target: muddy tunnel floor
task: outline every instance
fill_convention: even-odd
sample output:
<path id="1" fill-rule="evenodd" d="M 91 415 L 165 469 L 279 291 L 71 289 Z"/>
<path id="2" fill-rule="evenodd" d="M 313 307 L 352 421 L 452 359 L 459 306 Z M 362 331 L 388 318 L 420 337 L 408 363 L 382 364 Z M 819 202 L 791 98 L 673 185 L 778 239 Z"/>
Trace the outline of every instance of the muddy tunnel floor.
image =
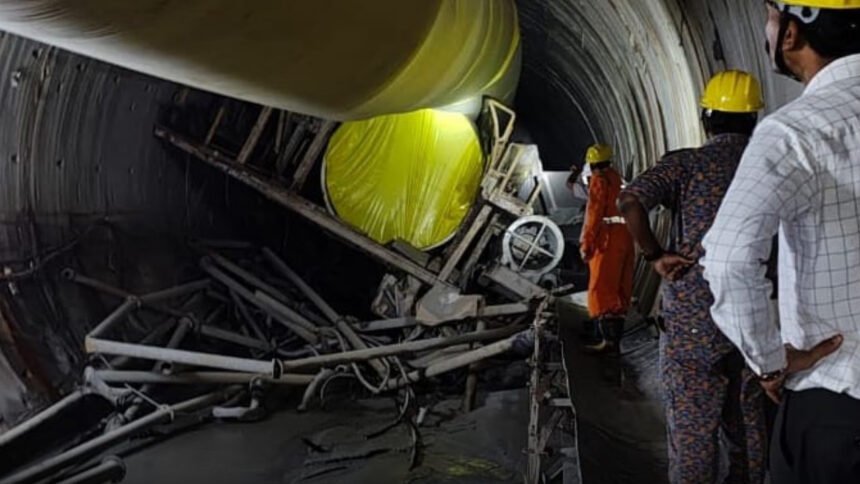
<path id="1" fill-rule="evenodd" d="M 559 304 L 559 313 L 565 344 L 572 399 L 576 408 L 579 437 L 578 441 L 583 480 L 586 484 L 657 483 L 667 482 L 667 467 L 665 425 L 659 389 L 658 339 L 653 327 L 637 329 L 635 324 L 628 324 L 628 331 L 622 342 L 623 378 L 619 378 L 618 362 L 610 358 L 585 354 L 579 350 L 579 333 L 586 315 L 579 307 L 569 304 Z"/>
<path id="2" fill-rule="evenodd" d="M 366 437 L 389 425 L 397 413 L 391 401 L 383 399 L 351 402 L 347 399 L 328 401 L 325 410 L 316 408 L 302 414 L 286 409 L 255 423 L 207 423 L 127 456 L 128 484 L 207 482 L 217 484 L 244 482 L 262 483 L 521 483 L 526 463 L 526 431 L 528 423 L 528 396 L 525 389 L 494 392 L 482 396 L 482 405 L 472 413 L 460 414 L 461 399 L 444 400 L 434 405 L 421 426 L 417 457 L 413 457 L 413 433 L 408 425 L 397 425 L 370 439 Z M 625 338 L 625 379 L 622 386 L 616 378 L 617 363 L 579 352 L 577 338 L 582 316 L 574 305 L 559 304 L 559 312 L 571 381 L 572 395 L 577 410 L 583 483 L 662 483 L 666 475 L 664 426 L 657 388 L 657 343 L 650 331 L 634 331 Z"/>

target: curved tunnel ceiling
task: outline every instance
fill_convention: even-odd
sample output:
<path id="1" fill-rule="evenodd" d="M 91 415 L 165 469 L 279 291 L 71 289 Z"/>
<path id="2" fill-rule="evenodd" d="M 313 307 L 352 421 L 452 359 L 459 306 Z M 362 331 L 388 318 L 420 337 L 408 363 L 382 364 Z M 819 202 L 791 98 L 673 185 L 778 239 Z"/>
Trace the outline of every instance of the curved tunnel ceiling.
<path id="1" fill-rule="evenodd" d="M 630 177 L 654 163 L 667 150 L 699 145 L 703 136 L 699 121 L 698 98 L 705 81 L 712 72 L 727 68 L 746 69 L 762 77 L 770 107 L 778 106 L 797 94 L 798 87 L 771 74 L 763 49 L 764 10 L 760 3 L 741 0 L 639 0 L 609 0 L 598 2 L 579 0 L 519 0 L 524 47 L 524 66 L 517 108 L 525 115 L 534 139 L 540 143 L 545 163 L 554 169 L 565 169 L 572 164 L 580 164 L 586 146 L 597 141 L 609 142 L 615 145 L 626 176 Z"/>

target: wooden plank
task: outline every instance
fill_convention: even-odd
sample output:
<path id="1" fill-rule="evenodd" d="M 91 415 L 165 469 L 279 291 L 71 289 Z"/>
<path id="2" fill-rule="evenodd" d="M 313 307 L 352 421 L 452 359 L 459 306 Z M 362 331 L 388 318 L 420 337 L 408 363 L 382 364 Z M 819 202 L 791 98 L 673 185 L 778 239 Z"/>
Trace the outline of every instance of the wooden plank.
<path id="1" fill-rule="evenodd" d="M 303 187 L 307 177 L 317 160 L 321 155 L 327 144 L 330 136 L 337 125 L 337 122 L 328 120 L 323 122 L 297 169 L 293 177 L 291 189 L 297 191 Z"/>
<path id="2" fill-rule="evenodd" d="M 157 127 L 154 132 L 155 136 L 164 139 L 180 149 L 219 169 L 233 178 L 256 190 L 271 200 L 299 215 L 357 248 L 376 258 L 385 264 L 396 268 L 413 276 L 423 282 L 431 285 L 437 282 L 436 275 L 405 257 L 388 249 L 329 215 L 325 210 L 283 187 L 274 183 L 215 150 L 190 141 L 161 127 Z"/>
<path id="3" fill-rule="evenodd" d="M 272 113 L 273 109 L 270 107 L 263 107 L 257 119 L 257 120 L 239 153 L 236 160 L 240 164 L 245 164 L 248 160 L 257 144 L 262 133 Z"/>
<path id="4" fill-rule="evenodd" d="M 204 144 L 208 146 L 211 145 L 218 128 L 220 125 L 226 112 L 226 104 L 222 103 L 218 110 L 211 126 L 208 132 L 204 141 Z"/>

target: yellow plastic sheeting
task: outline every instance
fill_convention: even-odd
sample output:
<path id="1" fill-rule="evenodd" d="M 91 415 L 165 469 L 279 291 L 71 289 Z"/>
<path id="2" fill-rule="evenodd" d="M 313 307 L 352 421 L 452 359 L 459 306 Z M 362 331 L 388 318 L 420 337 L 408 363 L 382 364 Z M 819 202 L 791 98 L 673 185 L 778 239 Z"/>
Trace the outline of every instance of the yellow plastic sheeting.
<path id="1" fill-rule="evenodd" d="M 0 0 L 0 29 L 147 74 L 256 103 L 332 119 L 354 119 L 467 102 L 470 106 L 485 93 L 508 100 L 519 76 L 519 36 L 515 0 L 138 0 Z"/>
<path id="2" fill-rule="evenodd" d="M 477 133 L 471 121 L 465 115 L 437 110 L 421 110 L 412 113 L 383 116 L 369 120 L 345 123 L 334 134 L 325 155 L 324 182 L 329 203 L 340 218 L 378 242 L 385 244 L 400 238 L 420 249 L 428 249 L 445 242 L 459 228 L 475 198 L 483 171 L 483 158 Z"/>

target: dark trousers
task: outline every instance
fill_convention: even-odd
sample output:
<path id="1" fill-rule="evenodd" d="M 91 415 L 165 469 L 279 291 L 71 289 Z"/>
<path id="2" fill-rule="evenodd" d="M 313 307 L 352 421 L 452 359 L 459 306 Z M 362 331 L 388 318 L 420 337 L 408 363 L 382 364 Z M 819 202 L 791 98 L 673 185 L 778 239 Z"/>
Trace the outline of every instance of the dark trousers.
<path id="1" fill-rule="evenodd" d="M 773 484 L 835 484 L 860 483 L 860 401 L 844 394 L 838 394 L 822 389 L 815 389 L 796 392 L 786 391 L 776 419 L 771 446 L 771 479 Z"/>

